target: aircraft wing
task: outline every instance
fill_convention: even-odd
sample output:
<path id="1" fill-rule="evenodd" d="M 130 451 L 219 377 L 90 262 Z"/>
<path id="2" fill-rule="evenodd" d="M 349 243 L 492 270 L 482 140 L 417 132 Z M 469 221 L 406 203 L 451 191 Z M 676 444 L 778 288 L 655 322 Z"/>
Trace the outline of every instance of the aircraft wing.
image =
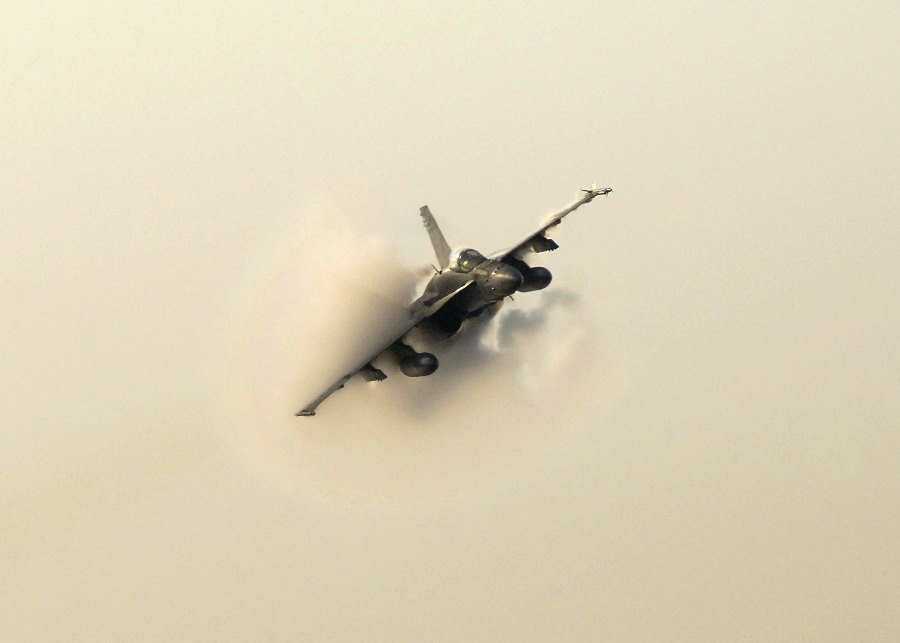
<path id="1" fill-rule="evenodd" d="M 503 261 L 511 258 L 522 259 L 530 253 L 536 253 L 558 249 L 558 244 L 546 236 L 549 231 L 561 223 L 562 219 L 582 205 L 591 201 L 597 196 L 607 194 L 613 190 L 609 188 L 598 189 L 594 188 L 582 190 L 585 194 L 581 199 L 545 219 L 540 228 L 518 244 L 510 248 L 499 251 L 491 255 L 490 258 Z"/>
<path id="2" fill-rule="evenodd" d="M 317 407 L 332 394 L 343 387 L 346 383 L 351 378 L 414 328 L 425 319 L 433 314 L 471 283 L 474 279 L 467 279 L 463 284 L 452 283 L 453 290 L 444 294 L 435 300 L 435 293 L 427 291 L 417 300 L 410 305 L 410 317 L 406 324 L 401 327 L 393 338 L 373 351 L 314 399 L 297 412 L 295 416 L 314 416 Z"/>

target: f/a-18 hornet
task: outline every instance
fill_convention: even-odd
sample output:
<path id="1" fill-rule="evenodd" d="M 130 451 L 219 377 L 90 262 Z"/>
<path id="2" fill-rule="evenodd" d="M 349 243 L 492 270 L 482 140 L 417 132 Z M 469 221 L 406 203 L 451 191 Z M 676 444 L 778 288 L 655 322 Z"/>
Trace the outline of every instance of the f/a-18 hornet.
<path id="1" fill-rule="evenodd" d="M 551 272 L 543 267 L 531 267 L 525 260 L 530 254 L 556 250 L 559 246 L 546 234 L 561 222 L 565 216 L 597 197 L 612 192 L 611 188 L 597 189 L 595 184 L 577 201 L 547 218 L 538 230 L 516 245 L 486 257 L 474 249 L 468 248 L 452 252 L 427 205 L 420 207 L 420 213 L 429 236 L 440 268 L 427 284 L 422 295 L 410 305 L 407 323 L 399 329 L 394 339 L 379 347 L 299 411 L 296 416 L 313 416 L 321 403 L 358 373 L 368 381 L 384 380 L 387 375 L 371 363 L 383 353 L 392 354 L 403 374 L 411 378 L 433 374 L 438 366 L 438 359 L 431 353 L 416 351 L 402 340 L 415 327 L 425 327 L 432 336 L 450 337 L 458 331 L 465 320 L 476 316 L 517 292 L 529 292 L 546 288 L 551 281 Z"/>

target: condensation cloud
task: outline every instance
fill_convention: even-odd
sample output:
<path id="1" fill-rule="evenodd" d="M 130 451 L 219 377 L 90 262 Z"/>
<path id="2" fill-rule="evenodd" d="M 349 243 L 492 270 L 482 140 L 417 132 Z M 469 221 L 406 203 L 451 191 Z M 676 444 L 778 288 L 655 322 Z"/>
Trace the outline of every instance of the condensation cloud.
<path id="1" fill-rule="evenodd" d="M 898 134 L 900 10 L 895 0 L 852 4 L 744 3 L 605 3 L 601 12 L 585 3 L 140 3 L 5 3 L 0 29 L 0 342 L 0 628 L 10 640 L 783 640 L 898 640 L 898 468 L 900 265 Z M 616 190 L 559 226 L 560 250 L 545 256 L 555 279 L 546 292 L 522 294 L 435 351 L 442 365 L 432 377 L 408 380 L 391 370 L 383 383 L 351 382 L 308 420 L 292 414 L 356 353 L 391 332 L 434 260 L 415 210 L 428 202 L 451 243 L 490 252 L 523 238 L 538 220 L 595 180 Z"/>
<path id="2" fill-rule="evenodd" d="M 575 293 L 553 283 L 546 291 L 520 294 L 494 312 L 469 321 L 458 335 L 440 342 L 415 329 L 406 340 L 418 350 L 434 352 L 441 364 L 436 374 L 422 378 L 406 378 L 387 355 L 375 362 L 389 375 L 387 381 L 368 383 L 356 377 L 325 401 L 314 418 L 296 418 L 293 413 L 374 349 L 390 341 L 407 320 L 407 304 L 416 297 L 431 269 L 402 265 L 397 249 L 388 239 L 357 230 L 346 216 L 315 206 L 302 216 L 304 233 L 284 235 L 300 241 L 284 243 L 248 280 L 241 314 L 245 317 L 230 377 L 238 451 L 254 453 L 261 471 L 278 471 L 275 477 L 292 487 L 338 497 L 389 498 L 404 502 L 460 492 L 463 488 L 497 482 L 532 454 L 582 429 L 581 423 L 560 421 L 599 396 L 612 398 L 622 379 L 622 358 L 613 346 L 600 343 Z"/>

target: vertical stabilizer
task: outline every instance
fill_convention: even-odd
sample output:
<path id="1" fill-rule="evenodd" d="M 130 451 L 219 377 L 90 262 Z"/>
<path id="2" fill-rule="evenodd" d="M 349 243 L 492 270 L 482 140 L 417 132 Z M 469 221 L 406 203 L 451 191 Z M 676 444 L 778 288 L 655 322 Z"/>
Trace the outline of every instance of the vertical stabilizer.
<path id="1" fill-rule="evenodd" d="M 429 235 L 440 268 L 443 269 L 449 265 L 450 254 L 451 250 L 444 237 L 437 223 L 427 205 L 420 207 L 420 214 L 423 220 L 424 225 Z"/>

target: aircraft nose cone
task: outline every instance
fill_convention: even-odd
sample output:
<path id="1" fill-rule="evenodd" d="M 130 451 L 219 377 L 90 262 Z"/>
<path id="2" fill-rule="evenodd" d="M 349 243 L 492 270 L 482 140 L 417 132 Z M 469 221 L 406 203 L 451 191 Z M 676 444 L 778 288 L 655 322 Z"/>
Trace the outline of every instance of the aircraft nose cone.
<path id="1" fill-rule="evenodd" d="M 521 272 L 509 265 L 501 264 L 490 274 L 490 283 L 492 292 L 499 297 L 503 297 L 511 295 L 517 291 L 523 284 L 524 278 Z"/>

